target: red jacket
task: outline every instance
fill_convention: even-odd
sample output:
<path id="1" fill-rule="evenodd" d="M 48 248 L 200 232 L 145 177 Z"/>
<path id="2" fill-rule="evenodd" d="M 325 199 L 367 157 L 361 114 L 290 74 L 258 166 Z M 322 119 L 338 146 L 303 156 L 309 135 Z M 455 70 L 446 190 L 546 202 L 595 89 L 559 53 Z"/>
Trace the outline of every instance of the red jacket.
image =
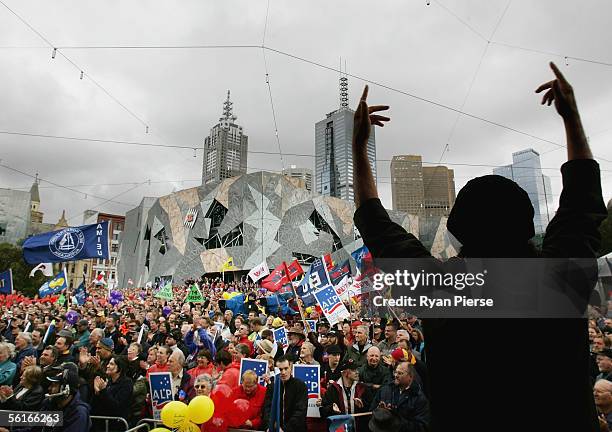
<path id="1" fill-rule="evenodd" d="M 209 363 L 207 367 L 201 368 L 197 366 L 189 370 L 188 371 L 189 375 L 195 380 L 196 377 L 203 374 L 207 374 L 211 376 L 213 376 L 214 372 L 214 365 L 213 363 Z"/>
<path id="2" fill-rule="evenodd" d="M 252 355 L 255 353 L 254 348 L 253 342 L 249 340 L 247 336 L 243 336 L 239 341 L 239 343 L 249 346 L 251 356 Z"/>
<path id="3" fill-rule="evenodd" d="M 263 406 L 266 392 L 266 388 L 258 383 L 256 391 L 252 395 L 248 396 L 241 385 L 233 389 L 232 400 L 241 399 L 246 399 L 251 403 L 248 411 L 249 415 L 248 420 L 250 420 L 252 424 L 251 429 L 260 429 Z M 244 425 L 240 426 L 244 428 Z"/>
<path id="4" fill-rule="evenodd" d="M 240 363 L 232 362 L 226 369 L 222 371 L 222 376 L 217 383 L 217 385 L 222 384 L 226 384 L 232 389 L 238 386 L 239 380 L 240 367 Z"/>
<path id="5" fill-rule="evenodd" d="M 148 369 L 146 375 L 147 380 L 149 375 L 149 374 L 153 372 L 169 372 L 169 367 L 167 363 L 162 366 L 160 366 L 160 365 L 156 363 Z"/>

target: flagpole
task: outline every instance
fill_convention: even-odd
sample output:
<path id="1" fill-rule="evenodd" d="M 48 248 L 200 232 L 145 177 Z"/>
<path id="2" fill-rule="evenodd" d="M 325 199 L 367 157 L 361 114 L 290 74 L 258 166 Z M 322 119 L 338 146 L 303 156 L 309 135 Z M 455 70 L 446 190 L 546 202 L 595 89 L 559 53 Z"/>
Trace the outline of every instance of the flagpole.
<path id="1" fill-rule="evenodd" d="M 301 317 L 303 322 L 305 335 L 307 336 L 308 332 L 307 331 L 307 324 L 301 302 L 301 300 L 298 296 L 292 281 L 290 278 L 290 276 L 287 265 L 285 261 L 283 261 L 283 264 L 287 278 L 292 288 L 292 291 L 296 300 Z"/>

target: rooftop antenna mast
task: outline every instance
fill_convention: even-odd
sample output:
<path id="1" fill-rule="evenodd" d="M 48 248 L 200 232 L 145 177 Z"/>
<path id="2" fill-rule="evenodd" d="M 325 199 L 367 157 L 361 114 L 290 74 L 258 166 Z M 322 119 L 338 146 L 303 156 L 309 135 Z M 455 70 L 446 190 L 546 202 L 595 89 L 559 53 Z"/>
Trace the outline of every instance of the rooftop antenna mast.
<path id="1" fill-rule="evenodd" d="M 228 90 L 227 93 L 227 98 L 225 102 L 223 104 L 223 117 L 220 118 L 220 121 L 227 120 L 235 121 L 237 118 L 237 116 L 233 114 L 233 102 L 230 101 L 230 90 Z"/>
<path id="2" fill-rule="evenodd" d="M 339 89 L 339 93 L 340 109 L 348 108 L 348 78 L 346 75 L 346 59 L 344 65 L 344 75 L 342 72 L 342 60 L 340 56 L 340 68 Z"/>

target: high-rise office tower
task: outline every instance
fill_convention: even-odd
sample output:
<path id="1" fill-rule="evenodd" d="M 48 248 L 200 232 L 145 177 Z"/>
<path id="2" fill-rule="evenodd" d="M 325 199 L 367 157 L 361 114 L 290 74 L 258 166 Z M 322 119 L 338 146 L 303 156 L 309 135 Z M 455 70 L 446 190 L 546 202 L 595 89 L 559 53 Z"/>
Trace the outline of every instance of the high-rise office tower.
<path id="1" fill-rule="evenodd" d="M 247 172 L 248 137 L 244 135 L 242 126 L 235 123 L 237 117 L 233 113 L 233 104 L 230 100 L 230 92 L 228 89 L 227 98 L 223 105 L 223 116 L 219 119 L 219 123 L 214 126 L 211 130 L 209 136 L 205 138 L 203 163 L 202 184 L 205 184 L 236 176 Z"/>
<path id="2" fill-rule="evenodd" d="M 301 180 L 304 184 L 304 186 L 308 191 L 312 191 L 312 170 L 308 168 L 301 168 L 291 164 L 290 168 L 283 170 L 283 175 L 284 175 Z"/>
<path id="3" fill-rule="evenodd" d="M 526 149 L 512 154 L 513 164 L 493 169 L 493 174 L 500 175 L 514 181 L 527 192 L 534 208 L 534 225 L 536 233 L 543 233 L 554 213 L 550 178 L 542 174 L 540 159 L 540 154 L 532 149 Z"/>
<path id="4" fill-rule="evenodd" d="M 392 209 L 422 216 L 448 216 L 455 200 L 454 171 L 444 166 L 423 167 L 421 155 L 397 155 L 391 159 Z"/>
<path id="5" fill-rule="evenodd" d="M 352 201 L 354 200 L 352 151 L 353 116 L 355 112 L 348 108 L 348 79 L 343 75 L 340 79 L 340 108 L 326 115 L 326 118 L 315 124 L 315 189 L 319 194 L 331 196 Z M 373 127 L 367 146 L 368 158 L 371 164 L 375 182 L 377 173 L 376 160 L 375 128 Z"/>

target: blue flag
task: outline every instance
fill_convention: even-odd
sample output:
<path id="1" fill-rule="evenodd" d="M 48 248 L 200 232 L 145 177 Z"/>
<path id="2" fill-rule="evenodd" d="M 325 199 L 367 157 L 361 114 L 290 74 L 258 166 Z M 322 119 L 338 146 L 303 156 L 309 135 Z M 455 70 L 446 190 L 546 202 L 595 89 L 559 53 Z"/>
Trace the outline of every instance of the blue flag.
<path id="1" fill-rule="evenodd" d="M 344 415 L 334 415 L 328 417 L 329 423 L 329 432 L 355 432 L 355 424 L 354 417 L 351 415 L 342 414 Z"/>
<path id="2" fill-rule="evenodd" d="M 3 272 L 0 272 L 0 294 L 12 294 L 13 288 L 12 274 L 12 270 L 10 269 Z"/>
<path id="3" fill-rule="evenodd" d="M 366 246 L 365 245 L 354 251 L 351 255 L 355 261 L 357 266 L 357 269 L 361 270 L 363 267 L 364 263 L 368 261 L 372 261 L 372 256 L 370 252 Z"/>
<path id="4" fill-rule="evenodd" d="M 28 238 L 23 245 L 23 253 L 25 261 L 30 264 L 36 264 L 44 262 L 61 262 L 82 260 L 88 258 L 109 259 L 109 222 L 105 221 L 94 224 L 77 227 L 68 227 L 61 230 L 48 232 Z"/>
<path id="5" fill-rule="evenodd" d="M 351 270 L 349 260 L 344 261 L 346 262 L 336 266 L 329 270 L 329 274 L 331 281 L 332 285 L 336 286 L 344 277 L 351 274 Z"/>
<path id="6" fill-rule="evenodd" d="M 245 300 L 244 294 L 240 294 L 231 298 L 226 300 L 226 309 L 231 309 L 235 316 L 241 314 L 246 315 L 246 309 L 244 304 Z"/>
<path id="7" fill-rule="evenodd" d="M 295 364 L 293 367 L 293 374 L 295 378 L 304 382 L 307 388 L 308 402 L 307 417 L 320 417 L 319 407 L 316 404 L 317 399 L 320 398 L 320 365 L 307 365 Z"/>
<path id="8" fill-rule="evenodd" d="M 68 282 L 66 274 L 65 269 L 58 273 L 55 277 L 49 281 L 45 282 L 39 289 L 39 297 L 42 298 L 59 293 L 68 287 Z"/>
<path id="9" fill-rule="evenodd" d="M 296 293 L 302 300 L 306 307 L 316 304 L 316 300 L 312 294 L 320 288 L 330 284 L 330 278 L 326 264 L 322 258 L 316 258 L 313 262 L 301 281 L 296 288 Z"/>
<path id="10" fill-rule="evenodd" d="M 87 293 L 85 287 L 84 280 L 77 288 L 75 291 L 75 296 L 77 300 L 78 305 L 81 306 L 85 303 L 87 295 Z"/>
<path id="11" fill-rule="evenodd" d="M 171 372 L 153 372 L 149 374 L 149 381 L 153 418 L 160 421 L 161 415 L 161 410 L 166 403 L 173 400 L 172 377 Z"/>
<path id="12" fill-rule="evenodd" d="M 280 421 L 281 411 L 280 407 L 281 391 L 280 392 L 281 382 L 280 375 L 277 375 L 274 380 L 273 394 L 270 412 L 268 428 L 269 432 L 279 432 L 280 428 Z"/>
<path id="13" fill-rule="evenodd" d="M 273 336 L 276 343 L 280 346 L 284 348 L 288 347 L 288 340 L 287 333 L 285 327 L 281 327 L 273 330 Z"/>

